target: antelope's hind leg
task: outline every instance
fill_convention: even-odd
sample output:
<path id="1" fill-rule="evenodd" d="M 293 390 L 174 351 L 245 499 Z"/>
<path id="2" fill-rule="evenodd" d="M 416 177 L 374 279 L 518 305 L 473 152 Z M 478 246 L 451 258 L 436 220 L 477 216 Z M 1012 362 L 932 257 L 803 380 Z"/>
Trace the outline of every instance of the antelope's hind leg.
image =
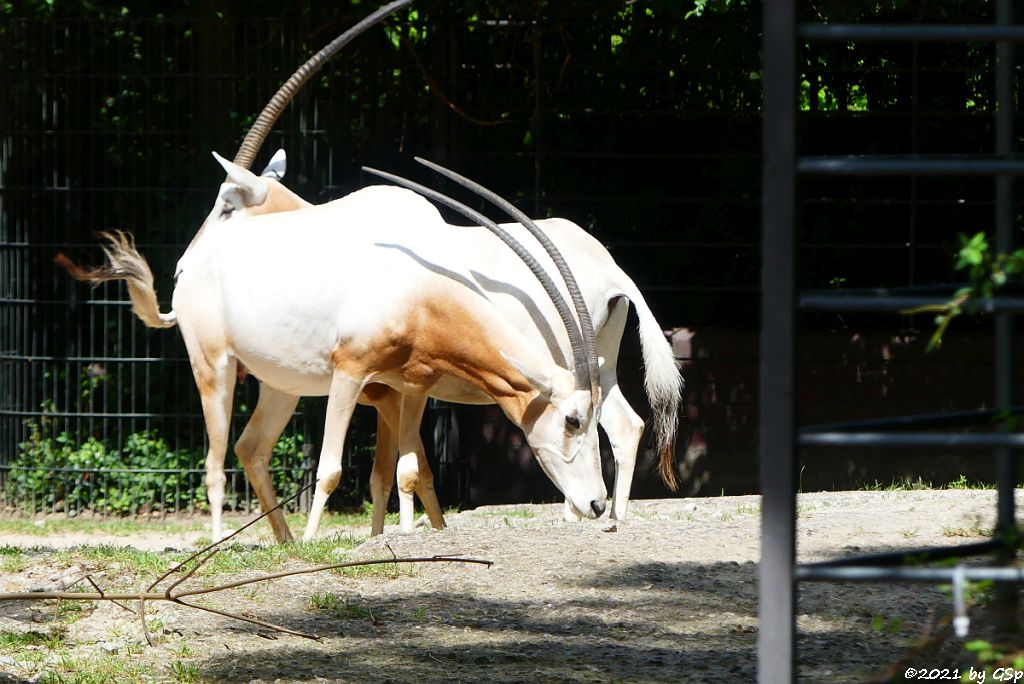
<path id="1" fill-rule="evenodd" d="M 377 413 L 377 430 L 374 461 L 370 479 L 370 486 L 372 506 L 371 536 L 383 534 L 387 506 L 394 480 L 394 475 L 397 463 L 397 446 L 393 438 L 397 434 L 399 413 L 398 402 L 396 397 L 393 415 L 385 415 L 389 408 L 376 403 Z"/>
<path id="2" fill-rule="evenodd" d="M 203 413 L 208 439 L 208 449 L 205 464 L 205 479 L 211 514 L 211 535 L 214 540 L 220 540 L 224 535 L 222 520 L 226 480 L 224 467 L 230 424 L 234 388 L 236 380 L 236 360 L 222 352 L 211 357 L 200 353 L 190 354 L 195 381 L 200 394 Z"/>
<path id="3" fill-rule="evenodd" d="M 295 410 L 299 397 L 279 391 L 261 382 L 257 406 L 235 446 L 235 452 L 259 501 L 263 511 L 269 511 L 278 505 L 269 470 L 269 462 L 273 448 Z M 277 509 L 267 517 L 274 535 L 279 544 L 293 539 L 282 511 Z"/>

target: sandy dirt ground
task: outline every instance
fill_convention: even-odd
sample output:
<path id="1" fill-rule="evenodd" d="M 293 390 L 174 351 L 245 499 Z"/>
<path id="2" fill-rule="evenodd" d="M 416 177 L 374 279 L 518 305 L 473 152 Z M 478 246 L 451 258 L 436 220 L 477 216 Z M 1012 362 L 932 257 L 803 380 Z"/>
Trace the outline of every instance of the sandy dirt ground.
<path id="1" fill-rule="evenodd" d="M 320 636 L 314 641 L 166 604 L 151 608 L 159 617 L 158 645 L 144 648 L 137 619 L 111 604 L 98 604 L 70 628 L 76 655 L 126 653 L 157 666 L 183 657 L 197 668 L 202 682 L 704 682 L 753 681 L 756 671 L 759 534 L 759 496 L 634 501 L 629 520 L 610 533 L 605 522 L 564 523 L 557 505 L 487 507 L 451 516 L 448 530 L 401 535 L 395 528 L 343 555 L 347 559 L 460 554 L 494 561 L 492 568 L 445 563 L 415 566 L 396 573 L 346 577 L 330 573 L 287 578 L 206 598 L 207 605 L 224 607 Z M 954 667 L 959 647 L 951 640 L 940 653 L 917 650 L 923 636 L 943 633 L 951 606 L 948 594 L 933 586 L 804 584 L 798 602 L 800 681 L 857 682 L 883 679 L 892 663 L 925 667 Z M 798 554 L 803 562 L 848 554 L 979 541 L 994 523 L 995 492 L 979 490 L 807 493 L 799 498 Z M 4 538 L 2 543 L 69 547 L 99 543 L 133 544 L 152 549 L 186 548 L 200 532 L 182 536 L 130 537 Z M 55 578 L 68 569 L 52 562 L 50 550 L 38 549 L 29 570 L 0 577 L 6 591 L 24 589 L 48 574 Z M 0 606 L 0 630 L 46 630 L 37 610 L 23 603 Z M 0 669 L 16 679 L 39 679 L 40 666 L 0 657 Z M 335 594 L 349 610 L 326 611 L 310 607 L 309 598 L 318 592 Z"/>

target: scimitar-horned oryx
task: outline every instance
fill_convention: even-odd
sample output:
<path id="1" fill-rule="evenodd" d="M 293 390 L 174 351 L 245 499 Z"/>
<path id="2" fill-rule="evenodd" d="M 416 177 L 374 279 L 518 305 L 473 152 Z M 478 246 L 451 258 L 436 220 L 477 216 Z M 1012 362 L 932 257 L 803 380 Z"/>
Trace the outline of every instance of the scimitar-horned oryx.
<path id="1" fill-rule="evenodd" d="M 599 372 L 601 391 L 600 424 L 608 436 L 616 466 L 611 518 L 624 519 L 644 423 L 626 401 L 617 382 L 617 358 L 630 301 L 637 310 L 645 373 L 645 388 L 654 413 L 655 446 L 660 455 L 659 468 L 664 482 L 675 487 L 672 455 L 682 384 L 670 347 L 638 288 L 599 242 L 577 225 L 561 218 L 537 221 L 576 275 L 587 309 L 593 313 L 597 352 L 603 360 Z M 420 497 L 430 521 L 437 528 L 444 524 L 418 430 L 419 418 L 405 420 L 413 428 L 404 438 L 399 435 L 399 414 L 402 407 L 421 416 L 426 401 L 403 397 L 391 389 L 379 385 L 368 388 L 360 400 L 378 408 L 377 445 L 371 482 L 373 514 L 371 534 L 382 533 L 386 504 L 396 472 L 396 456 L 402 454 L 397 463 L 401 529 L 409 532 L 414 525 L 413 492 Z M 561 330 L 558 314 L 525 264 L 485 227 L 454 227 L 460 241 L 465 241 L 476 258 L 473 273 L 476 286 L 485 291 L 507 317 L 537 345 L 546 348 L 556 362 L 569 358 L 569 339 Z M 277 398 L 262 387 L 259 402 L 247 428 L 263 435 L 254 467 L 266 469 L 272 447 L 295 408 L 296 398 Z M 260 177 L 223 161 L 230 178 L 246 190 L 245 197 L 274 196 L 279 212 L 309 206 L 277 182 L 284 170 L 284 152 L 278 151 L 273 172 Z M 530 244 L 535 238 L 519 223 L 500 225 L 522 244 Z M 472 403 L 492 403 L 489 398 L 480 394 Z M 567 505 L 567 516 L 576 516 Z"/>
<path id="2" fill-rule="evenodd" d="M 343 441 L 356 401 L 369 383 L 382 383 L 409 397 L 439 396 L 470 402 L 489 397 L 523 432 L 542 466 L 579 515 L 598 517 L 604 512 L 606 496 L 596 442 L 599 390 L 576 323 L 568 316 L 575 372 L 555 364 L 546 349 L 538 349 L 473 282 L 477 258 L 468 241 L 452 239 L 452 229 L 425 199 L 396 187 L 373 186 L 324 205 L 287 212 L 232 218 L 235 206 L 223 198 L 241 189 L 231 182 L 222 185 L 219 201 L 178 263 L 171 313 L 160 313 L 148 266 L 126 234 L 113 235 L 105 248 L 109 264 L 90 271 L 66 264 L 75 277 L 86 281 L 127 280 L 134 309 L 146 323 L 162 326 L 179 324 L 201 396 L 209 439 L 209 462 L 223 463 L 233 391 L 239 362 L 266 385 L 288 395 L 328 395 L 327 415 L 312 510 L 304 538 L 314 536 L 327 498 L 340 481 Z M 212 507 L 222 507 L 223 473 L 207 472 Z M 255 469 L 246 471 L 263 505 L 269 483 Z M 408 416 L 418 423 L 421 412 L 400 410 L 399 437 L 417 427 L 404 425 Z"/>

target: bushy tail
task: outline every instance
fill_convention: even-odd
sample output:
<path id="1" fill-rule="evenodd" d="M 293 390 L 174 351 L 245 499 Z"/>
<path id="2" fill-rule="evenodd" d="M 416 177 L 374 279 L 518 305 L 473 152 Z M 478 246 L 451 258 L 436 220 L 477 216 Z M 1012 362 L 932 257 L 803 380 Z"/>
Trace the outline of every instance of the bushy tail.
<path id="1" fill-rule="evenodd" d="M 108 260 L 106 265 L 93 269 L 88 269 L 78 266 L 62 253 L 57 254 L 54 261 L 67 270 L 74 279 L 95 284 L 112 280 L 124 280 L 128 287 L 133 312 L 150 328 L 168 328 L 176 325 L 176 315 L 173 310 L 166 314 L 160 312 L 151 271 L 147 262 L 136 249 L 131 235 L 122 231 L 99 233 L 100 238 L 107 240 L 109 244 L 102 246 Z"/>
<path id="2" fill-rule="evenodd" d="M 671 348 L 661 328 L 639 291 L 634 289 L 627 297 L 635 307 L 639 322 L 639 333 L 645 369 L 645 388 L 653 414 L 655 446 L 659 454 L 659 473 L 666 486 L 674 492 L 679 488 L 674 465 L 675 442 L 684 382 Z"/>

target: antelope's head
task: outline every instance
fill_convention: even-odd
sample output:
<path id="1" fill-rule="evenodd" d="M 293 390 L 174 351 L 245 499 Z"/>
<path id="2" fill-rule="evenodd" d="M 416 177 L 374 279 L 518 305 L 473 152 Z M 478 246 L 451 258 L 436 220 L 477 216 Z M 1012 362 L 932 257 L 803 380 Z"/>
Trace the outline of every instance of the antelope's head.
<path id="1" fill-rule="evenodd" d="M 257 216 L 263 214 L 289 211 L 310 207 L 310 204 L 280 183 L 286 169 L 286 156 L 283 149 L 277 152 L 259 176 L 243 167 L 228 160 L 213 152 L 214 157 L 227 173 L 227 178 L 221 185 L 213 207 L 205 222 L 222 221 L 232 218 Z"/>
<path id="2" fill-rule="evenodd" d="M 516 359 L 506 356 L 506 360 L 537 390 L 537 395 L 525 411 L 521 424 L 528 442 L 542 469 L 565 496 L 570 505 L 577 515 L 588 518 L 598 518 L 605 512 L 607 491 L 602 472 L 598 433 L 597 429 L 600 403 L 595 404 L 589 387 L 579 387 L 573 372 L 555 366 L 543 377 Z"/>

